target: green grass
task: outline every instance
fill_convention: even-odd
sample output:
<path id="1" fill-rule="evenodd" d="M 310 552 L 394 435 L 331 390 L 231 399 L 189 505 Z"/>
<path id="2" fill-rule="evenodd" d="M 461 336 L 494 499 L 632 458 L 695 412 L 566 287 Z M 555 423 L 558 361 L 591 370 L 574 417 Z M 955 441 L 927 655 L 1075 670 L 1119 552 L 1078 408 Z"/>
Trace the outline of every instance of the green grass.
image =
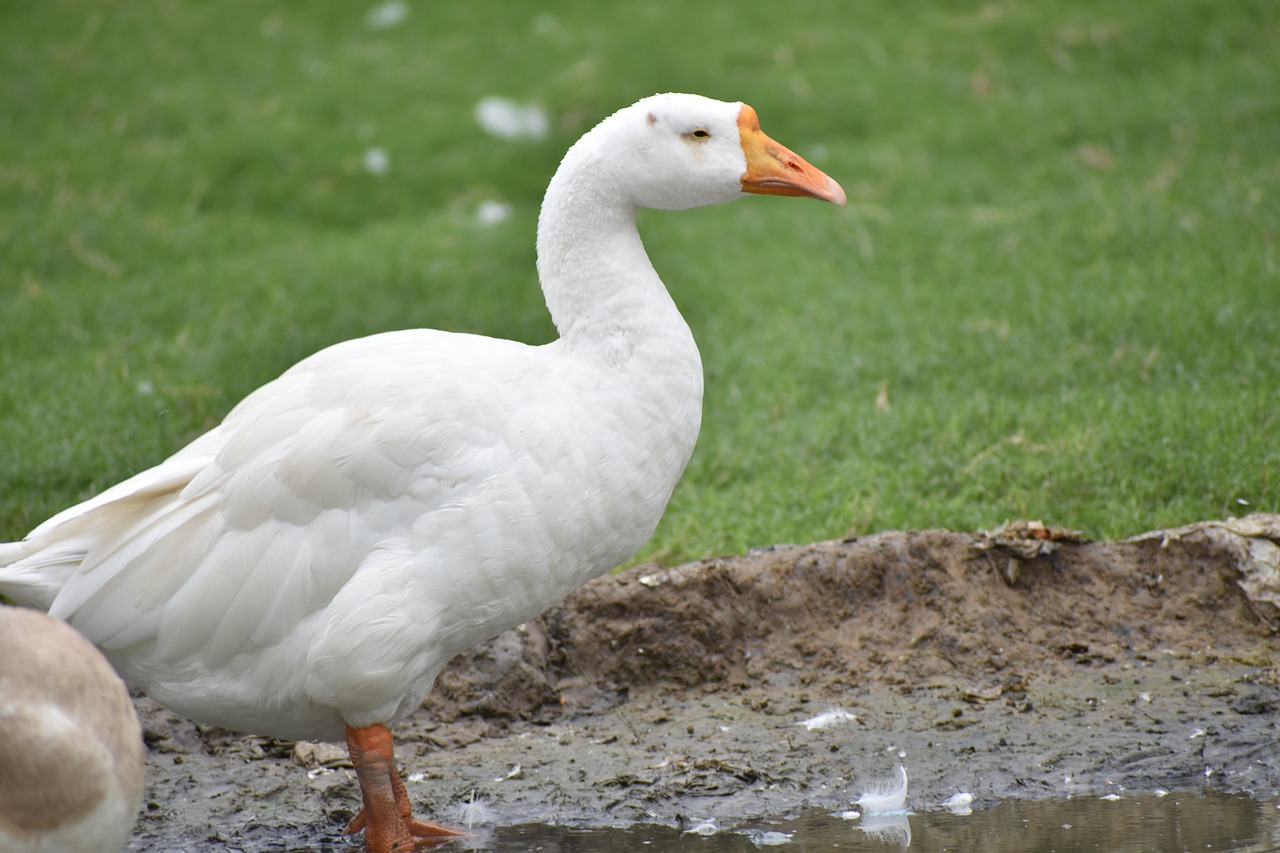
<path id="1" fill-rule="evenodd" d="M 378 32 L 363 25 L 369 5 L 247 2 L 115 4 L 19 1 L 0 6 L 0 539 L 19 537 L 48 515 L 156 462 L 217 421 L 237 399 L 322 345 L 379 330 L 430 325 L 542 343 L 554 334 L 533 278 L 533 232 L 540 195 L 564 149 L 599 117 L 652 91 L 691 91 L 753 103 L 766 129 L 844 183 L 849 207 L 759 197 L 721 208 L 641 217 L 647 246 L 700 340 L 708 379 L 703 438 L 646 557 L 669 561 L 888 528 L 993 526 L 1010 517 L 1035 517 L 1103 538 L 1254 509 L 1280 511 L 1280 12 L 1273 1 L 851 3 L 558 3 L 548 14 L 517 3 L 416 4 L 402 25 Z M 554 119 L 548 140 L 514 143 L 488 137 L 471 120 L 475 101 L 490 93 L 539 101 Z M 477 226 L 473 211 L 486 198 L 508 201 L 516 213 L 495 228 Z M 375 144 L 391 154 L 390 175 L 367 175 L 360 155 Z"/>

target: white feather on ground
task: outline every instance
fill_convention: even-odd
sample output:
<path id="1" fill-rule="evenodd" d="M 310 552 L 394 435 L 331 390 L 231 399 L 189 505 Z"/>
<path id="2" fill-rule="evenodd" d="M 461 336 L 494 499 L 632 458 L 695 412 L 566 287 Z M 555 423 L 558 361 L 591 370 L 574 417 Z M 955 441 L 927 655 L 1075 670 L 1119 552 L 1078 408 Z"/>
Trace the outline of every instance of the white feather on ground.
<path id="1" fill-rule="evenodd" d="M 842 724 L 856 722 L 858 718 L 855 714 L 843 708 L 833 707 L 815 716 L 798 722 L 797 725 L 803 726 L 810 731 L 823 729 Z"/>

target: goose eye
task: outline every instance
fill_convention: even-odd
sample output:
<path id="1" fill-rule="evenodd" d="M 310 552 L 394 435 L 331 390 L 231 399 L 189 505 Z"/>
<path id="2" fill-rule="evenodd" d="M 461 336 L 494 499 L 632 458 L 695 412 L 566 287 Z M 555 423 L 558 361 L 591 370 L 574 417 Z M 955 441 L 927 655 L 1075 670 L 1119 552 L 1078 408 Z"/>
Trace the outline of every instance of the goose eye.
<path id="1" fill-rule="evenodd" d="M 689 136 L 694 139 L 702 140 L 709 139 L 711 136 L 710 132 L 704 129 L 699 128 L 691 132 Z"/>

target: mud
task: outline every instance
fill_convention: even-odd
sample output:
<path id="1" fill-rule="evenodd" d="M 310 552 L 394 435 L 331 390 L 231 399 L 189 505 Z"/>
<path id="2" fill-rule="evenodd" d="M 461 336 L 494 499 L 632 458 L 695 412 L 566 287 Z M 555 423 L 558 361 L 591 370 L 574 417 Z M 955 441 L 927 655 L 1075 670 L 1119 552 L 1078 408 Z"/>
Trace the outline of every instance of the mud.
<path id="1" fill-rule="evenodd" d="M 603 825 L 655 822 L 680 826 L 713 817 L 725 823 L 816 808 L 841 809 L 901 763 L 911 772 L 911 808 L 928 810 L 959 790 L 975 795 L 975 808 L 1005 800 L 1119 792 L 1219 790 L 1270 801 L 1280 795 L 1280 516 L 1257 515 L 1111 542 L 1082 542 L 1071 532 L 1024 522 L 986 533 L 888 532 L 853 540 L 774 548 L 670 569 L 644 566 L 596 580 L 551 611 L 454 661 L 421 711 L 396 728 L 398 756 L 418 812 L 441 821 L 465 822 L 467 803 L 480 802 L 496 823 L 551 822 Z M 130 850 L 351 849 L 340 831 L 358 806 L 359 791 L 341 748 L 323 744 L 292 744 L 202 728 L 140 698 L 150 751 L 144 811 Z M 804 724 L 835 708 L 830 725 Z"/>

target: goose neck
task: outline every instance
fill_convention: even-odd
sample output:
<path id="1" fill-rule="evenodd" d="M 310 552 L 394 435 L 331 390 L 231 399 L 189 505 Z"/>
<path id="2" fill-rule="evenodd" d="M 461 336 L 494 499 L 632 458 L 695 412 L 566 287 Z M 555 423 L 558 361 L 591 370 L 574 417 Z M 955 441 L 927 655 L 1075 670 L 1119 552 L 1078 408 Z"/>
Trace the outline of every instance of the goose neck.
<path id="1" fill-rule="evenodd" d="M 578 158 L 567 157 L 548 189 L 539 219 L 537 243 L 538 271 L 547 305 L 562 340 L 572 348 L 603 334 L 616 335 L 620 329 L 634 334 L 662 327 L 687 330 L 649 260 L 636 227 L 636 206 L 617 190 L 605 172 Z"/>

